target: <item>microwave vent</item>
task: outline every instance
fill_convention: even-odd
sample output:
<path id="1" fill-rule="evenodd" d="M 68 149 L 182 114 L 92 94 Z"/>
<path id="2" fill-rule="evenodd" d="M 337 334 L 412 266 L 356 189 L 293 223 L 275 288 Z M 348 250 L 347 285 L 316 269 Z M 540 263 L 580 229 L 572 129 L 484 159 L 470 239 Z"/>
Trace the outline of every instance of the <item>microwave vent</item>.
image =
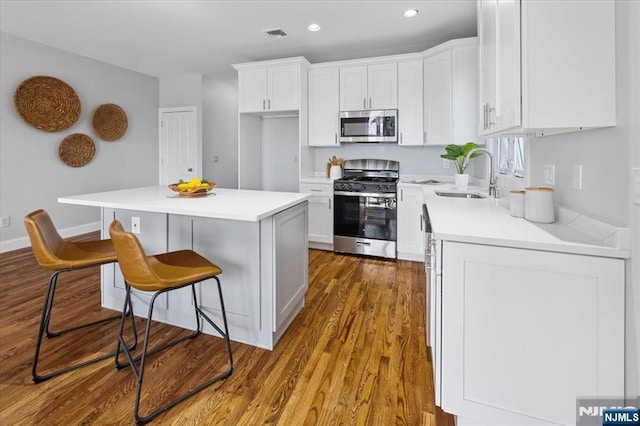
<path id="1" fill-rule="evenodd" d="M 276 29 L 261 30 L 271 38 L 280 38 L 287 37 L 287 34 L 280 28 L 274 28 Z"/>

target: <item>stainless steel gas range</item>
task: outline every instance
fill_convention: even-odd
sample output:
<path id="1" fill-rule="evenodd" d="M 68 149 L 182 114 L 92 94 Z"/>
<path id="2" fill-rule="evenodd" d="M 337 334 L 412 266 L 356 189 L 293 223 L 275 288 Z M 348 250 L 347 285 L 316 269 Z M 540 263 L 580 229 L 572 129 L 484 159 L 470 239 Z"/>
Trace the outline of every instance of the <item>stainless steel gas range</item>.
<path id="1" fill-rule="evenodd" d="M 334 251 L 339 252 L 375 256 L 389 258 L 396 258 L 397 212 L 397 184 L 399 176 L 399 163 L 395 161 L 368 159 L 346 160 L 343 165 L 344 169 L 343 178 L 334 181 Z"/>

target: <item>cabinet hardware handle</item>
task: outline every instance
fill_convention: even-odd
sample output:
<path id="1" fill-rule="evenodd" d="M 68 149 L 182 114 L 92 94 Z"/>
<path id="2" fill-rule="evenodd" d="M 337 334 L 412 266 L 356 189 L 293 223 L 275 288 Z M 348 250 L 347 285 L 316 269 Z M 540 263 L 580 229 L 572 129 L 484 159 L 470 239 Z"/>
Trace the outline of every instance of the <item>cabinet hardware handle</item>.
<path id="1" fill-rule="evenodd" d="M 366 98 L 363 98 L 363 108 L 366 109 L 367 107 Z"/>
<path id="2" fill-rule="evenodd" d="M 426 144 L 427 142 L 427 132 L 423 132 L 423 143 Z"/>
<path id="3" fill-rule="evenodd" d="M 487 104 L 486 102 L 483 106 L 483 130 L 486 130 L 487 128 Z"/>
<path id="4" fill-rule="evenodd" d="M 322 189 L 311 188 L 310 191 L 315 192 L 322 192 Z"/>
<path id="5" fill-rule="evenodd" d="M 371 109 L 372 101 L 370 97 L 369 100 L 369 109 Z"/>
<path id="6" fill-rule="evenodd" d="M 265 103 L 266 105 L 266 102 L 264 98 L 263 100 L 263 110 L 267 109 L 266 108 Z"/>
<path id="7" fill-rule="evenodd" d="M 333 209 L 332 208 L 332 202 L 330 197 L 329 199 L 329 210 Z"/>
<path id="8" fill-rule="evenodd" d="M 403 142 L 403 134 L 404 133 L 400 132 L 400 144 L 404 143 Z"/>
<path id="9" fill-rule="evenodd" d="M 491 121 L 491 113 L 496 111 L 496 109 L 490 107 L 490 104 L 488 104 L 488 110 L 487 114 L 488 120 L 487 127 L 490 128 L 495 125 L 495 122 Z"/>
<path id="10" fill-rule="evenodd" d="M 191 167 L 187 169 L 190 173 L 191 172 L 193 171 L 193 167 L 192 169 Z"/>
<path id="11" fill-rule="evenodd" d="M 420 220 L 420 230 L 422 233 L 423 229 L 423 216 L 421 213 L 419 218 Z"/>
<path id="12" fill-rule="evenodd" d="M 334 144 L 338 144 L 338 142 L 337 133 L 334 133 Z"/>
<path id="13" fill-rule="evenodd" d="M 401 189 L 401 194 L 400 201 L 403 202 L 403 189 Z"/>
<path id="14" fill-rule="evenodd" d="M 268 108 L 270 111 L 271 107 L 271 101 L 269 98 L 267 102 L 268 102 Z"/>

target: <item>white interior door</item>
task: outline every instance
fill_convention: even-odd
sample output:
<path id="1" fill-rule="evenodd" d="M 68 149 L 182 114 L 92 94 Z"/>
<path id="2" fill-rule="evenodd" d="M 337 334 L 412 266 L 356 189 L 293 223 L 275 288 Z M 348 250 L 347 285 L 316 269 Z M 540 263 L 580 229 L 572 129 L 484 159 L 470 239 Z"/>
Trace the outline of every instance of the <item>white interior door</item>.
<path id="1" fill-rule="evenodd" d="M 201 167 L 202 157 L 201 148 L 198 143 L 196 107 L 185 107 L 181 108 L 159 108 L 160 139 L 159 158 L 159 184 L 164 185 L 177 182 L 181 179 L 186 180 L 201 176 Z"/>

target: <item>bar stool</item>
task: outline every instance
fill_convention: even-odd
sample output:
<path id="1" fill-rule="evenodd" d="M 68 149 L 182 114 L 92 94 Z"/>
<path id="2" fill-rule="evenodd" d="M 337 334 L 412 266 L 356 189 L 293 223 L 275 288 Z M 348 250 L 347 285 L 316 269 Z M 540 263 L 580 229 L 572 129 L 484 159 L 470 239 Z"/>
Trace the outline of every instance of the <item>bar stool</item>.
<path id="1" fill-rule="evenodd" d="M 119 265 L 125 280 L 126 293 L 115 359 L 117 368 L 123 368 L 128 364 L 119 362 L 119 351 L 121 346 L 134 373 L 137 383 L 134 411 L 136 424 L 146 424 L 158 415 L 216 382 L 230 376 L 233 371 L 233 359 L 223 298 L 220 281 L 218 277 L 222 270 L 192 250 L 181 250 L 147 257 L 139 241 L 135 235 L 124 230 L 120 222 L 116 220 L 111 223 L 109 231 L 115 248 Z M 154 410 L 146 416 L 140 416 L 140 399 L 147 357 L 188 339 L 192 339 L 202 333 L 200 316 L 205 320 L 225 339 L 229 365 L 227 370 L 176 399 Z M 196 324 L 195 330 L 188 335 L 165 344 L 149 352 L 148 350 L 150 331 L 155 300 L 159 295 L 190 285 L 194 305 Z M 154 292 L 150 301 L 142 352 L 139 356 L 134 358 L 127 346 L 122 333 L 125 321 L 125 311 L 131 304 L 131 287 L 141 291 Z M 195 284 L 211 278 L 216 280 L 221 309 L 224 331 L 205 314 L 199 305 L 195 289 Z M 136 365 L 139 360 L 140 366 Z"/>
<path id="2" fill-rule="evenodd" d="M 58 331 L 53 331 L 49 329 L 57 284 L 57 278 L 60 273 L 102 265 L 116 261 L 116 254 L 111 240 L 98 240 L 82 242 L 70 241 L 61 237 L 46 210 L 39 209 L 26 215 L 24 221 L 31 244 L 32 250 L 39 265 L 44 268 L 53 271 L 47 286 L 32 367 L 32 373 L 33 381 L 38 383 L 59 375 L 114 356 L 115 352 L 100 356 L 45 374 L 38 374 L 37 369 L 42 341 L 45 334 L 49 338 L 56 337 L 69 332 L 74 331 L 116 319 L 121 318 L 121 313 L 103 319 L 74 326 Z M 137 337 L 131 306 L 129 304 L 128 310 L 133 325 L 134 335 Z"/>

